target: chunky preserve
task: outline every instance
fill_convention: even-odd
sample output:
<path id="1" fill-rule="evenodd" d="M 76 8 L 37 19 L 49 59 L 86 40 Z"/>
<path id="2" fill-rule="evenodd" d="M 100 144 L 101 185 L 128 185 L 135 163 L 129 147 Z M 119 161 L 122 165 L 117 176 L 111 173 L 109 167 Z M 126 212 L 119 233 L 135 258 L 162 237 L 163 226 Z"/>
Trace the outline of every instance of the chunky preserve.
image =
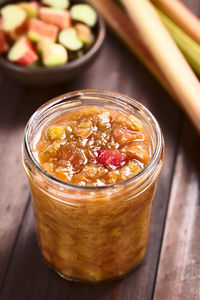
<path id="1" fill-rule="evenodd" d="M 149 136 L 145 131 L 143 126 L 140 120 L 134 116 L 126 114 L 120 111 L 93 106 L 77 109 L 73 112 L 68 113 L 56 118 L 43 128 L 40 139 L 35 148 L 39 162 L 44 169 L 48 172 L 62 180 L 75 184 L 83 186 L 101 186 L 115 183 L 126 180 L 141 171 L 148 162 L 151 156 L 151 142 Z"/>
<path id="2" fill-rule="evenodd" d="M 28 176 L 31 190 L 38 241 L 44 260 L 63 277 L 73 280 L 95 282 L 122 277 L 142 261 L 145 255 L 148 235 L 151 206 L 158 176 L 162 166 L 163 158 L 163 140 L 158 124 L 149 111 L 132 99 L 122 95 L 104 91 L 89 90 L 73 92 L 51 101 L 40 108 L 32 117 L 26 126 L 23 148 L 23 163 Z"/>

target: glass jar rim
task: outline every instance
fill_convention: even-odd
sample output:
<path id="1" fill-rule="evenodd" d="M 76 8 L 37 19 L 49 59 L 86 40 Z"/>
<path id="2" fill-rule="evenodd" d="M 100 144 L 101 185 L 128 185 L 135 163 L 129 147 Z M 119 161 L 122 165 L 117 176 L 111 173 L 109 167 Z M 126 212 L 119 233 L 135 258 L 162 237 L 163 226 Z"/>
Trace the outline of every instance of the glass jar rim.
<path id="1" fill-rule="evenodd" d="M 163 148 L 164 143 L 162 133 L 159 125 L 157 120 L 147 108 L 143 105 L 137 101 L 127 96 L 117 92 L 110 91 L 98 89 L 85 89 L 71 92 L 65 93 L 50 100 L 38 108 L 35 112 L 30 118 L 25 128 L 24 134 L 23 147 L 22 151 L 24 160 L 27 167 L 30 168 L 27 164 L 27 160 L 24 154 L 25 152 L 32 163 L 33 163 L 37 170 L 53 183 L 63 187 L 75 190 L 87 192 L 101 190 L 99 191 L 125 186 L 137 181 L 141 178 L 146 175 L 155 167 L 162 156 L 164 149 Z M 52 108 L 62 102 L 72 101 L 80 97 L 86 96 L 87 97 L 94 97 L 98 95 L 102 98 L 107 97 L 113 100 L 115 99 L 125 103 L 128 107 L 133 109 L 136 108 L 143 112 L 151 122 L 155 131 L 157 139 L 157 143 L 155 149 L 151 158 L 147 165 L 137 174 L 123 181 L 117 183 L 100 186 L 82 186 L 70 183 L 62 180 L 52 175 L 43 169 L 35 157 L 31 149 L 30 136 L 30 132 L 32 125 L 36 123 L 36 119 L 44 114 Z"/>

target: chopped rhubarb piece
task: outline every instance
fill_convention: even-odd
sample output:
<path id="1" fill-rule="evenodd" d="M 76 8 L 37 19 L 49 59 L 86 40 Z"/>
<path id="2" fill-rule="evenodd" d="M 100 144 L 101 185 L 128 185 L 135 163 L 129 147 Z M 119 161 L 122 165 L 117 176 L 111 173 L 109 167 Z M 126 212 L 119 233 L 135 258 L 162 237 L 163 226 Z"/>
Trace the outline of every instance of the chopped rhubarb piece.
<path id="1" fill-rule="evenodd" d="M 63 65 L 67 62 L 68 58 L 67 51 L 62 45 L 54 43 L 50 43 L 45 46 L 42 52 L 42 58 L 43 64 L 47 67 L 52 67 L 56 66 Z"/>
<path id="2" fill-rule="evenodd" d="M 77 34 L 79 38 L 83 43 L 87 44 L 91 42 L 92 40 L 92 33 L 90 27 L 88 27 L 88 26 L 81 23 L 78 23 L 74 25 L 74 27 L 77 32 Z"/>
<path id="3" fill-rule="evenodd" d="M 0 53 L 4 53 L 8 51 L 9 47 L 8 42 L 7 44 L 6 38 L 4 33 L 0 28 Z"/>
<path id="4" fill-rule="evenodd" d="M 124 165 L 126 161 L 126 155 L 122 153 L 118 150 L 100 150 L 98 153 L 97 161 L 105 167 L 120 167 Z"/>
<path id="5" fill-rule="evenodd" d="M 59 34 L 59 43 L 60 43 L 69 50 L 72 51 L 76 51 L 82 48 L 83 47 L 83 43 L 82 42 L 78 37 L 76 30 L 73 28 L 67 28 L 69 29 L 62 30 Z"/>
<path id="6" fill-rule="evenodd" d="M 125 146 L 125 148 L 128 154 L 127 155 L 131 158 L 133 158 L 141 162 L 145 165 L 147 164 L 150 158 L 150 155 L 151 151 L 149 145 L 147 144 L 148 143 L 135 141 Z"/>
<path id="7" fill-rule="evenodd" d="M 56 40 L 58 31 L 58 27 L 54 25 L 50 24 L 48 24 L 42 21 L 35 18 L 34 18 L 30 20 L 29 24 L 28 37 L 31 41 L 36 42 L 38 42 L 41 38 L 46 37 L 54 41 Z"/>
<path id="8" fill-rule="evenodd" d="M 96 24 L 97 20 L 97 14 L 95 10 L 89 5 L 88 4 L 84 4 L 80 3 L 82 4 L 77 4 L 73 5 L 70 9 L 71 16 L 73 20 L 82 22 L 90 27 L 92 27 Z"/>
<path id="9" fill-rule="evenodd" d="M 7 5 L 1 9 L 2 21 L 2 27 L 9 37 L 13 39 L 16 39 L 26 31 L 28 26 L 28 20 L 26 12 L 18 5 L 13 5 Z"/>
<path id="10" fill-rule="evenodd" d="M 57 127 L 52 127 L 48 129 L 48 137 L 52 140 L 57 140 L 65 138 L 66 134 L 65 136 L 65 126 L 55 126 Z"/>
<path id="11" fill-rule="evenodd" d="M 30 3 L 36 5 L 38 8 L 42 6 L 42 3 L 37 1 L 31 0 Z"/>
<path id="12" fill-rule="evenodd" d="M 32 2 L 23 2 L 19 3 L 19 6 L 26 12 L 29 19 L 36 18 L 38 15 L 38 11 L 40 6 L 38 2 L 34 1 Z"/>
<path id="13" fill-rule="evenodd" d="M 57 158 L 59 162 L 59 163 L 64 165 L 70 169 L 72 168 L 73 171 L 76 172 L 83 168 L 83 166 L 87 161 L 86 156 L 85 158 L 84 152 L 83 150 L 75 146 L 68 144 L 63 144 L 65 145 L 61 145 L 57 153 Z"/>
<path id="14" fill-rule="evenodd" d="M 144 138 L 143 134 L 139 132 L 134 132 L 127 129 L 128 128 L 117 127 L 114 131 L 113 135 L 116 142 L 120 144 L 120 145 L 124 145 L 135 140 L 143 140 Z"/>
<path id="15" fill-rule="evenodd" d="M 70 27 L 71 25 L 71 19 L 69 11 L 65 11 L 60 9 L 53 8 L 41 7 L 39 11 L 39 16 L 41 20 L 48 23 L 53 24 L 57 26 L 62 29 L 65 29 Z"/>
<path id="16" fill-rule="evenodd" d="M 23 36 L 17 40 L 10 50 L 8 54 L 8 59 L 13 62 L 20 65 L 24 66 L 28 66 L 37 61 L 38 60 L 38 56 L 35 51 L 31 43 L 28 39 L 27 37 Z"/>
<path id="17" fill-rule="evenodd" d="M 48 38 L 44 37 L 40 39 L 36 46 L 37 51 L 41 54 L 41 52 L 42 54 L 44 50 L 50 46 L 48 45 L 53 43 L 52 40 L 51 40 Z"/>
<path id="18" fill-rule="evenodd" d="M 69 4 L 69 0 L 42 0 L 42 3 L 49 6 L 56 8 L 62 9 L 66 9 L 68 8 L 70 3 Z"/>

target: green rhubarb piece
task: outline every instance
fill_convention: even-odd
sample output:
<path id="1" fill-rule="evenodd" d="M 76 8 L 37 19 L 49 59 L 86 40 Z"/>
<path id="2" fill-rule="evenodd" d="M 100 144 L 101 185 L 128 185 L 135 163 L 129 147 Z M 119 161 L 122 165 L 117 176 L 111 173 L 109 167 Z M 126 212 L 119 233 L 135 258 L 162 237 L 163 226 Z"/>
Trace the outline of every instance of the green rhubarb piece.
<path id="1" fill-rule="evenodd" d="M 69 0 L 42 0 L 42 3 L 46 5 L 48 5 L 52 7 L 62 9 L 66 9 L 68 8 L 70 3 L 69 4 Z"/>
<path id="2" fill-rule="evenodd" d="M 158 9 L 157 10 L 159 15 L 161 19 L 165 25 L 175 41 L 185 57 L 195 72 L 199 75 L 200 75 L 200 47 L 198 43 L 197 43 L 188 35 L 172 21 L 163 13 Z"/>
<path id="3" fill-rule="evenodd" d="M 28 37 L 30 41 L 35 43 L 39 41 L 41 38 L 40 34 L 39 34 L 34 31 L 30 31 L 32 30 L 28 31 L 27 36 Z"/>
<path id="4" fill-rule="evenodd" d="M 37 4 L 34 3 L 22 2 L 20 3 L 19 4 L 19 5 L 26 13 L 29 19 L 34 18 L 36 18 L 38 15 L 38 9 Z"/>
<path id="5" fill-rule="evenodd" d="M 42 66 L 41 61 L 38 59 L 37 61 L 29 65 L 28 67 L 33 68 L 37 67 Z"/>
<path id="6" fill-rule="evenodd" d="M 47 67 L 54 67 L 56 66 L 63 65 L 67 62 L 68 58 L 67 52 L 65 48 L 62 45 L 54 43 L 50 43 L 44 50 L 42 54 L 42 60 L 43 64 Z"/>
<path id="7" fill-rule="evenodd" d="M 72 19 L 78 21 L 79 21 L 89 26 L 89 27 L 93 27 L 96 24 L 97 20 L 97 14 L 95 10 L 90 6 L 87 4 L 75 4 L 77 5 L 73 5 L 70 10 L 71 16 Z"/>
<path id="8" fill-rule="evenodd" d="M 67 28 L 69 29 L 62 30 L 59 35 L 58 39 L 61 44 L 71 51 L 76 51 L 82 48 L 83 47 L 83 43 L 78 37 L 76 30 L 73 28 Z"/>

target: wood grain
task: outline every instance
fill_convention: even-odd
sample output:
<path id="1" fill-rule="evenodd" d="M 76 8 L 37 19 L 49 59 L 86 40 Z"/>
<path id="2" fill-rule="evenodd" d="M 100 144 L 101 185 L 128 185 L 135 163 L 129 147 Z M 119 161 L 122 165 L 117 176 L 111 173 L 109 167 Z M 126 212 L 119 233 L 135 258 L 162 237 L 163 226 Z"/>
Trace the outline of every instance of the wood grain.
<path id="1" fill-rule="evenodd" d="M 57 95 L 59 93 L 58 88 L 53 88 L 54 94 L 52 93 L 52 89 L 43 90 L 42 96 L 40 93 L 42 91 L 37 89 L 31 91 L 9 80 L 1 76 L 1 80 L 0 99 L 1 103 L 0 118 L 0 162 L 1 166 L 0 179 L 0 192 L 1 190 L 0 212 L 0 291 L 6 272 L 6 268 L 9 263 L 9 259 L 12 254 L 12 249 L 18 233 L 29 194 L 29 190 L 25 174 L 22 166 L 21 153 L 21 145 L 23 137 L 23 133 L 25 125 L 28 119 L 35 110 L 39 106 L 47 100 L 53 95 Z"/>
<path id="2" fill-rule="evenodd" d="M 1 200 L 0 203 L 0 224 L 1 222 L 0 231 L 0 279 L 1 279 L 6 268 L 12 248 L 18 229 L 18 224 L 20 223 L 27 197 L 29 193 L 24 174 L 22 171 L 20 149 L 20 145 L 22 138 L 22 132 L 23 128 L 15 127 L 15 122 L 23 91 L 21 87 L 11 82 L 6 81 L 1 76 L 2 82 L 0 92 L 1 105 L 0 116 L 0 160 L 1 164 L 0 181 Z"/>
<path id="3" fill-rule="evenodd" d="M 163 0 L 152 0 L 153 3 L 162 11 L 173 21 L 186 33 L 195 41 L 200 44 L 200 22 L 198 18 L 189 10 L 187 8 L 184 4 L 183 6 L 181 0 L 174 0 L 171 2 Z"/>
<path id="4" fill-rule="evenodd" d="M 157 300 L 165 298 L 174 300 L 176 299 L 187 300 L 192 299 L 196 300 L 200 298 L 200 245 L 199 241 L 200 233 L 200 201 L 199 168 L 200 166 L 198 137 L 191 133 L 191 127 L 186 123 L 182 130 L 181 142 L 178 153 L 172 188 L 163 243 L 160 262 L 159 266 L 154 299 Z M 195 162 L 192 158 L 196 158 Z"/>

